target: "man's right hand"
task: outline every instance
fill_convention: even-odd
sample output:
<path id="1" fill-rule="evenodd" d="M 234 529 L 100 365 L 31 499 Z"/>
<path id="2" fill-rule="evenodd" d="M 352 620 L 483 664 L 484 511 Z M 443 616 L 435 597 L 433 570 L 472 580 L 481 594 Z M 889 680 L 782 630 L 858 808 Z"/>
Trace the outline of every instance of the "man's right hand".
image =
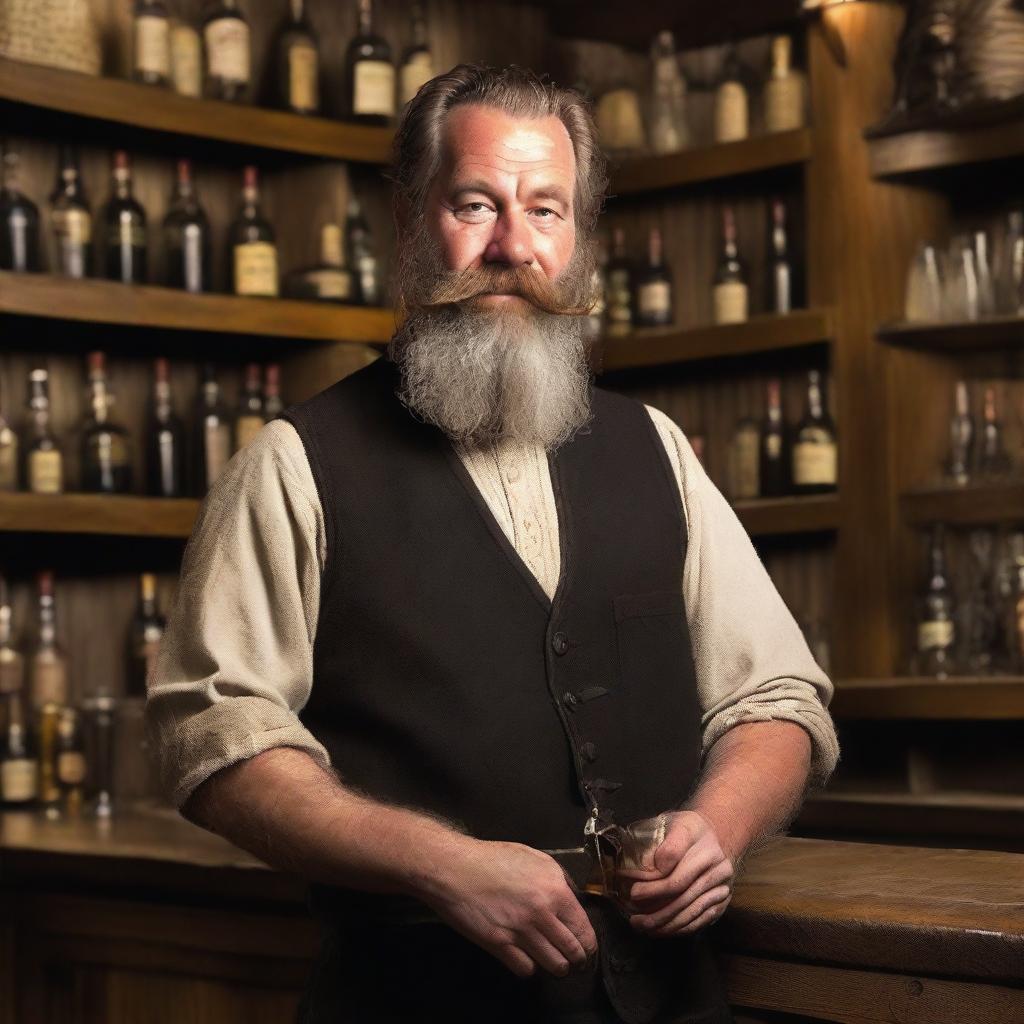
<path id="1" fill-rule="evenodd" d="M 428 892 L 420 896 L 452 928 L 496 957 L 515 974 L 523 978 L 533 975 L 537 966 L 559 977 L 567 975 L 572 967 L 583 967 L 598 948 L 596 935 L 563 870 L 550 855 L 521 844 L 464 839 Z"/>

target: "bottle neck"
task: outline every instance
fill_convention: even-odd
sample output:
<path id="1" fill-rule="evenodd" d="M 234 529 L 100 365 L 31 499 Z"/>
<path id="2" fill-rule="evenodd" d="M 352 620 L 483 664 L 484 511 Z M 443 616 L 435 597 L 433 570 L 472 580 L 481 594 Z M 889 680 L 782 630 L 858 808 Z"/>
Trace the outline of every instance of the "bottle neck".
<path id="1" fill-rule="evenodd" d="M 372 0 L 359 0 L 359 34 L 362 36 L 371 36 L 373 32 Z"/>
<path id="2" fill-rule="evenodd" d="M 823 417 L 823 405 L 820 385 L 817 380 L 812 380 L 809 385 L 807 398 L 809 415 L 817 421 Z"/>
<path id="3" fill-rule="evenodd" d="M 39 609 L 39 632 L 40 646 L 49 647 L 54 645 L 56 641 L 56 618 L 54 604 L 52 596 L 45 595 L 40 598 Z"/>
<path id="4" fill-rule="evenodd" d="M 305 12 L 304 5 L 304 0 L 290 0 L 290 4 L 292 21 L 297 24 L 303 24 Z"/>

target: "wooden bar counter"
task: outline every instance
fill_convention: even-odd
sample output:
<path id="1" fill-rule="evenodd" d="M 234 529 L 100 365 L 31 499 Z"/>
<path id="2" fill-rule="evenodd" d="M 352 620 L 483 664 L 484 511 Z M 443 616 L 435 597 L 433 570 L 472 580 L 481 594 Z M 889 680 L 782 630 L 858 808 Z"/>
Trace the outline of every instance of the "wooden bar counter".
<path id="1" fill-rule="evenodd" d="M 94 821 L 49 821 L 37 814 L 8 812 L 0 816 L 0 1024 L 220 1022 L 290 1022 L 319 938 L 304 908 L 304 886 L 161 808 L 138 807 L 102 827 Z M 749 859 L 727 914 L 713 929 L 738 1023 L 815 1021 L 956 1024 L 1024 1022 L 1024 855 L 835 842 L 784 837 Z"/>

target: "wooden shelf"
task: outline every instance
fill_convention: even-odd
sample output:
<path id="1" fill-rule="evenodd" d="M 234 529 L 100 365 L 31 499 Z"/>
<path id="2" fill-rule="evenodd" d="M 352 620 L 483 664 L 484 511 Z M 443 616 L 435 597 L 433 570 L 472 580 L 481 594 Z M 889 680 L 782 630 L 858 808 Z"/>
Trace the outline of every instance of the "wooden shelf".
<path id="1" fill-rule="evenodd" d="M 956 112 L 940 120 L 907 122 L 903 130 L 895 130 L 896 126 L 872 129 L 865 133 L 869 142 L 869 157 L 871 172 L 877 179 L 947 169 L 954 167 L 1013 158 L 1024 154 L 1024 102 L 1020 98 Z"/>
<path id="2" fill-rule="evenodd" d="M 1024 719 L 1024 677 L 955 677 L 942 680 L 930 677 L 912 677 L 837 681 L 834 697 L 830 709 L 835 717 L 849 719 L 913 719 L 970 720 Z"/>
<path id="3" fill-rule="evenodd" d="M 603 342 L 600 363 L 602 372 L 668 365 L 716 358 L 733 357 L 817 344 L 827 341 L 831 334 L 831 318 L 827 309 L 797 310 L 788 314 L 767 314 L 755 316 L 744 323 L 706 326 L 666 331 L 655 329 L 639 330 L 629 337 L 607 339 Z"/>
<path id="4" fill-rule="evenodd" d="M 216 294 L 194 294 L 152 285 L 127 285 L 99 279 L 78 280 L 49 275 L 0 272 L 0 313 L 84 322 L 319 341 L 387 342 L 394 330 L 394 315 L 392 310 L 280 299 L 247 298 Z"/>
<path id="5" fill-rule="evenodd" d="M 733 507 L 747 532 L 753 536 L 777 536 L 806 533 L 835 531 L 839 528 L 840 508 L 839 497 L 835 494 L 805 496 L 733 502 Z"/>
<path id="6" fill-rule="evenodd" d="M 684 150 L 673 154 L 630 158 L 611 171 L 609 197 L 632 195 L 658 190 L 682 187 L 803 163 L 811 157 L 813 145 L 811 130 L 807 128 L 757 136 L 740 141 Z"/>
<path id="7" fill-rule="evenodd" d="M 900 498 L 901 511 L 905 522 L 913 526 L 927 526 L 938 522 L 963 525 L 1024 522 L 1024 479 L 997 483 L 980 484 L 963 487 L 945 487 L 904 493 Z"/>
<path id="8" fill-rule="evenodd" d="M 998 316 L 976 321 L 940 323 L 918 322 L 896 322 L 884 325 L 877 330 L 877 337 L 886 344 L 913 348 L 963 352 L 1018 347 L 1024 345 L 1024 316 Z"/>
<path id="9" fill-rule="evenodd" d="M 163 538 L 188 538 L 200 503 L 194 499 L 172 499 L 71 493 L 51 496 L 21 493 L 0 493 L 0 531 L 26 533 L 60 533 Z"/>
<path id="10" fill-rule="evenodd" d="M 392 135 L 391 129 L 342 122 L 320 117 L 308 117 L 253 106 L 183 97 L 168 89 L 147 86 L 127 80 L 99 77 L 0 58 L 0 107 L 15 104 L 153 132 L 169 133 L 265 150 L 350 161 L 383 164 L 389 160 Z"/>

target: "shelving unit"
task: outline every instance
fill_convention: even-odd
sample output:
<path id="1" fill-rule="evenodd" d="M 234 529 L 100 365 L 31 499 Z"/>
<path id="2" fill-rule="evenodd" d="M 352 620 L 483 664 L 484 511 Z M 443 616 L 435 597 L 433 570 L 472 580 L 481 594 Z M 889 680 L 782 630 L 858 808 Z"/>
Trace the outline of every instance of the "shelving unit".
<path id="1" fill-rule="evenodd" d="M 805 129 L 755 136 L 740 141 L 687 149 L 675 154 L 646 156 L 629 159 L 612 169 L 609 190 L 609 198 L 621 197 L 695 185 L 766 171 L 775 168 L 800 165 L 810 159 L 813 152 L 813 137 L 810 129 Z"/>
<path id="2" fill-rule="evenodd" d="M 939 522 L 957 525 L 983 525 L 999 523 L 1024 523 L 1024 480 L 1002 482 L 972 485 L 965 487 L 945 487 L 906 493 L 901 498 L 901 511 L 906 523 L 912 526 L 925 526 Z"/>
<path id="3" fill-rule="evenodd" d="M 629 337 L 608 339 L 603 344 L 601 365 L 603 372 L 675 364 L 716 358 L 735 357 L 823 343 L 831 336 L 831 320 L 829 310 L 798 310 L 788 314 L 767 314 L 752 317 L 744 323 L 704 326 L 680 330 L 661 331 L 653 329 L 638 331 Z"/>
<path id="4" fill-rule="evenodd" d="M 969 352 L 1024 346 L 1024 316 L 997 316 L 976 321 L 939 323 L 917 322 L 895 322 L 883 325 L 878 330 L 878 339 L 888 345 L 917 349 L 965 353 Z"/>
<path id="5" fill-rule="evenodd" d="M 84 494 L 39 495 L 24 493 L 0 493 L 0 531 L 7 533 L 59 533 L 132 537 L 188 538 L 199 507 L 199 500 Z"/>
<path id="6" fill-rule="evenodd" d="M 837 681 L 834 699 L 830 711 L 839 719 L 864 719 L 887 720 L 904 719 L 973 720 L 1024 719 L 1024 677 L 987 676 L 983 677 L 952 677 L 945 679 L 918 677 Z"/>
<path id="7" fill-rule="evenodd" d="M 231 295 L 193 294 L 152 285 L 128 285 L 97 279 L 78 280 L 43 274 L 17 274 L 0 271 L 0 315 L 18 315 L 99 324 L 270 337 L 300 341 L 387 342 L 396 324 L 392 310 L 271 298 L 248 298 Z"/>
<path id="8" fill-rule="evenodd" d="M 732 505 L 747 532 L 753 536 L 760 537 L 832 532 L 839 528 L 841 506 L 839 496 L 834 494 L 739 501 Z"/>
<path id="9" fill-rule="evenodd" d="M 17 108 L 60 114 L 148 133 L 169 133 L 187 139 L 203 139 L 223 144 L 301 156 L 381 164 L 389 160 L 392 134 L 389 129 L 342 122 L 319 117 L 308 117 L 252 106 L 179 96 L 169 89 L 160 89 L 121 79 L 97 77 L 64 70 L 25 63 L 0 57 L 0 108 L 9 116 Z"/>

